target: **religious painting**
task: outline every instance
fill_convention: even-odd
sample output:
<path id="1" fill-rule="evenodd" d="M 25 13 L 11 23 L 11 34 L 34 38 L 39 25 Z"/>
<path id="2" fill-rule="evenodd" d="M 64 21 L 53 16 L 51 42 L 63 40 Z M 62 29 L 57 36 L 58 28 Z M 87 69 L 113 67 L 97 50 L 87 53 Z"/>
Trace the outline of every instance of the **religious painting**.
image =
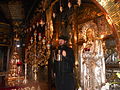
<path id="1" fill-rule="evenodd" d="M 111 35 L 112 33 L 112 29 L 111 29 L 109 24 L 106 19 L 105 16 L 102 16 L 96 19 L 97 23 L 96 23 L 98 28 L 99 34 L 102 35 Z"/>

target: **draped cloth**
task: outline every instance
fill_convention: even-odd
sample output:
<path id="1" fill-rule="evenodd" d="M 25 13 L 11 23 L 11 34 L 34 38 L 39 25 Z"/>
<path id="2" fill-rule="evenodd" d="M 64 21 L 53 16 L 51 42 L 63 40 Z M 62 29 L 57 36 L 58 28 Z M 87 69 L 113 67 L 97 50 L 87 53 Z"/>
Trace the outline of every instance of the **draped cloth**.
<path id="1" fill-rule="evenodd" d="M 80 54 L 80 63 L 81 69 L 80 67 L 81 71 L 80 75 L 81 77 L 81 86 L 83 89 L 84 90 L 103 90 L 101 89 L 103 85 L 105 82 L 105 64 L 103 51 L 102 42 L 101 40 L 95 40 L 93 41 L 88 41 L 82 45 L 84 46 L 81 47 Z M 90 45 L 90 47 L 88 47 L 86 46 Z M 86 48 L 88 49 L 90 50 L 86 50 Z"/>

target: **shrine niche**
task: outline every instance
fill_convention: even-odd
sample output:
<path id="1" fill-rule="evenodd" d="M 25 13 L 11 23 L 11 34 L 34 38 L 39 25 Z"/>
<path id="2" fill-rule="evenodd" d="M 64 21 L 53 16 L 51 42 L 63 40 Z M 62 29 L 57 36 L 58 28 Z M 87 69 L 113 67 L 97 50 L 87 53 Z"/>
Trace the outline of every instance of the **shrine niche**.
<path id="1" fill-rule="evenodd" d="M 83 23 L 81 27 L 81 32 L 80 30 L 78 34 L 79 36 L 80 40 L 81 40 L 85 41 L 77 47 L 79 47 L 78 54 L 80 58 L 78 60 L 80 67 L 81 85 L 82 88 L 87 89 L 89 88 L 91 90 L 96 90 L 100 89 L 102 84 L 105 83 L 105 64 L 103 50 L 102 43 L 102 39 L 98 34 L 98 29 L 96 23 L 95 24 L 93 20 L 90 21 L 85 23 Z M 98 73 L 96 73 L 95 69 L 98 69 Z M 97 83 L 97 82 L 101 82 L 102 83 Z M 78 43 L 79 41 L 79 40 L 78 38 Z M 80 38 L 79 35 L 80 36 L 81 36 Z"/>
<path id="2" fill-rule="evenodd" d="M 115 71 L 116 69 L 114 68 L 118 68 L 118 53 L 116 49 L 115 36 L 114 37 L 113 32 L 109 25 L 109 24 L 106 19 L 105 16 L 101 16 L 97 18 L 89 21 L 85 23 L 79 24 L 78 23 L 77 33 L 77 37 L 78 53 L 78 60 L 80 60 L 79 66 L 80 68 L 81 69 L 77 72 L 80 73 L 83 68 L 84 67 L 81 67 L 82 64 L 81 59 L 82 61 L 81 56 L 82 58 L 81 53 L 81 51 L 84 46 L 85 50 L 86 51 L 90 52 L 91 50 L 91 48 L 90 48 L 92 44 L 90 44 L 90 41 L 88 45 L 87 44 L 88 40 L 91 39 L 91 41 L 92 41 L 99 39 L 101 40 L 101 44 L 100 42 L 99 44 L 94 46 L 94 48 L 96 48 L 100 50 L 99 46 L 100 44 L 102 48 L 101 49 L 103 53 L 102 52 L 103 60 L 103 69 L 102 69 L 104 73 L 104 79 L 105 79 L 105 75 L 110 77 L 114 77 L 110 79 L 111 78 L 106 77 L 106 81 L 110 83 L 112 83 L 115 79 L 117 83 L 119 80 L 116 75 L 117 72 Z M 83 74 L 80 74 L 81 78 L 80 80 L 82 80 L 80 83 L 81 87 L 84 88 L 84 84 L 85 84 L 85 87 L 88 85 L 84 83 L 83 85 L 83 81 L 85 81 L 81 79 L 83 79 Z M 91 34 L 89 38 L 86 37 L 86 36 L 88 32 L 92 34 L 93 32 L 94 37 L 92 37 Z M 93 57 L 97 57 L 96 56 L 95 54 L 92 54 L 89 56 L 93 55 Z M 88 87 L 93 89 L 95 88 L 93 87 Z M 87 57 L 87 53 L 84 58 Z M 118 88 L 117 86 L 113 88 Z M 88 83 L 93 83 L 94 82 L 90 82 Z M 106 71 L 105 73 L 105 69 L 106 67 Z M 94 32 L 92 31 L 93 29 L 94 31 Z M 85 55 L 83 54 L 82 54 L 83 56 Z M 92 30 L 87 30 L 90 29 Z M 86 81 L 88 82 L 88 80 Z M 105 80 L 103 81 L 105 82 Z M 89 84 L 91 85 L 93 84 Z M 92 39 L 93 38 L 95 39 Z M 110 70 L 111 69 L 113 70 Z M 115 73 L 112 73 L 113 72 Z"/>

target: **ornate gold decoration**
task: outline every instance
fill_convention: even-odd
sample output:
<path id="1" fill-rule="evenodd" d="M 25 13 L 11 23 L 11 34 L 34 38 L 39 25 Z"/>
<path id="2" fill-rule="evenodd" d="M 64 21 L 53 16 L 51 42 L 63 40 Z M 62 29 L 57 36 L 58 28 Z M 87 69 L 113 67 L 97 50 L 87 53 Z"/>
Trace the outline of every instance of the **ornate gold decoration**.
<path id="1" fill-rule="evenodd" d="M 36 81 L 37 79 L 37 75 L 38 67 L 40 66 L 44 66 L 48 64 L 48 60 L 50 55 L 50 42 L 46 37 L 42 37 L 40 32 L 37 36 L 37 31 L 34 32 L 34 37 L 31 37 L 31 43 L 26 50 L 26 56 L 25 60 L 27 64 L 30 64 L 32 68 L 32 72 L 34 76 L 34 80 Z M 38 42 L 37 40 L 38 37 Z"/>
<path id="2" fill-rule="evenodd" d="M 22 76 L 22 64 L 23 64 L 21 60 L 20 61 L 20 56 L 17 50 L 17 47 L 15 47 L 14 52 L 13 51 L 11 59 L 9 63 L 10 63 L 9 66 L 9 70 L 7 76 L 6 75 L 7 83 L 6 82 L 7 86 L 14 86 L 22 84 L 22 80 L 24 79 L 24 76 Z M 15 38 L 14 40 L 19 40 Z"/>

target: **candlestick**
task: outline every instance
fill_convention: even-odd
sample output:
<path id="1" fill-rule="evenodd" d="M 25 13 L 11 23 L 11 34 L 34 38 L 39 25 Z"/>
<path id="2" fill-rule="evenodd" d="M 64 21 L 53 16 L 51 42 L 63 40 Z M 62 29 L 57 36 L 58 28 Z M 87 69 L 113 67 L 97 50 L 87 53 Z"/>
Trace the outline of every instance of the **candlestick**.
<path id="1" fill-rule="evenodd" d="M 50 40 L 49 42 L 47 37 L 42 37 L 40 32 L 39 34 L 38 32 L 38 35 L 36 30 L 34 33 L 34 37 L 31 37 L 31 41 L 30 39 L 31 43 L 29 47 L 28 45 L 29 50 L 28 48 L 28 52 L 27 50 L 25 57 L 26 55 L 26 60 L 30 61 L 26 63 L 30 63 L 32 68 L 32 76 L 35 81 L 37 81 L 38 77 L 37 78 L 38 67 L 40 66 L 47 65 L 48 60 L 50 56 Z M 38 37 L 38 42 L 37 40 Z M 27 71 L 25 73 L 28 71 L 24 70 Z"/>
<path id="2" fill-rule="evenodd" d="M 23 82 L 25 84 L 28 82 L 27 77 L 27 63 L 25 63 L 25 78 Z"/>

